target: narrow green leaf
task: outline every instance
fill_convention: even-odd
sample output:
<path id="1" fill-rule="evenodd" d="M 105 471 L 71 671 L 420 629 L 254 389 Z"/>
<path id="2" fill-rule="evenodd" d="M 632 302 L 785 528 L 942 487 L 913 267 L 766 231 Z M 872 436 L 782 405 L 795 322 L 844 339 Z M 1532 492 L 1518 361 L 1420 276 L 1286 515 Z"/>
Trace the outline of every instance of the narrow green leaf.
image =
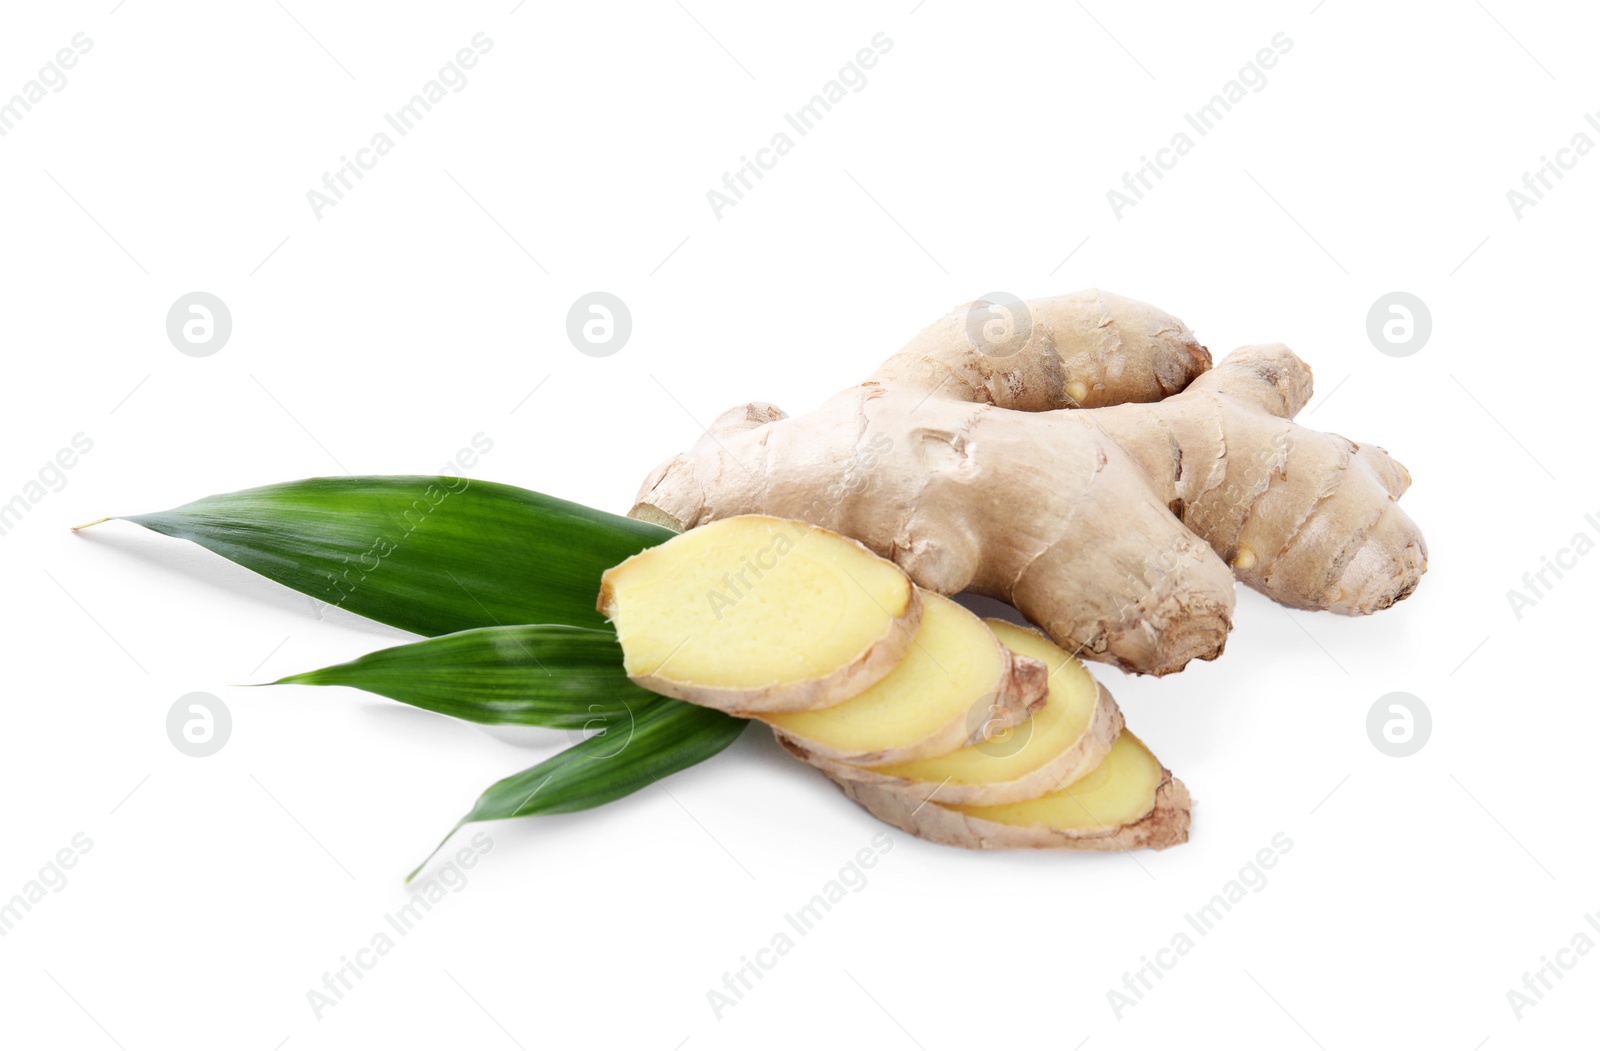
<path id="1" fill-rule="evenodd" d="M 424 862 L 406 878 L 409 883 L 462 825 L 473 822 L 578 811 L 602 805 L 642 789 L 671 774 L 712 757 L 730 745 L 744 729 L 748 721 L 672 699 L 662 698 L 633 708 L 631 719 L 617 719 L 602 732 L 524 771 L 492 784 Z"/>
<path id="2" fill-rule="evenodd" d="M 669 530 L 522 489 L 488 482 L 431 475 L 310 479 L 207 497 L 168 511 L 123 517 L 156 532 L 193 542 L 273 580 L 333 605 L 393 626 L 430 636 L 490 625 L 556 623 L 603 628 L 605 620 L 594 608 L 602 571 L 674 535 Z"/>
<path id="3" fill-rule="evenodd" d="M 122 517 L 164 535 L 190 540 L 261 575 L 340 608 L 421 635 L 446 637 L 392 649 L 282 681 L 359 686 L 425 708 L 479 721 L 601 728 L 601 732 L 528 770 L 492 785 L 456 827 L 470 822 L 585 810 L 622 797 L 723 751 L 744 729 L 746 721 L 643 691 L 624 679 L 615 637 L 606 630 L 606 672 L 600 672 L 596 644 L 579 640 L 580 629 L 609 629 L 595 607 L 602 571 L 673 536 L 670 530 L 506 485 L 447 477 L 394 476 L 311 479 L 212 496 L 163 512 Z M 505 648 L 516 637 L 553 673 L 542 693 L 525 662 Z M 582 716 L 561 714 L 569 703 L 582 707 Z M 542 632 L 537 648 L 527 632 Z M 590 704 L 615 706 L 591 713 Z M 506 634 L 469 630 L 503 628 Z"/>
<path id="4" fill-rule="evenodd" d="M 473 629 L 381 650 L 342 664 L 284 677 L 275 684 L 334 685 L 353 687 L 442 714 L 485 724 L 519 724 L 564 729 L 594 729 L 658 696 L 632 683 L 624 672 L 622 649 L 612 631 L 559 625 L 520 625 Z"/>

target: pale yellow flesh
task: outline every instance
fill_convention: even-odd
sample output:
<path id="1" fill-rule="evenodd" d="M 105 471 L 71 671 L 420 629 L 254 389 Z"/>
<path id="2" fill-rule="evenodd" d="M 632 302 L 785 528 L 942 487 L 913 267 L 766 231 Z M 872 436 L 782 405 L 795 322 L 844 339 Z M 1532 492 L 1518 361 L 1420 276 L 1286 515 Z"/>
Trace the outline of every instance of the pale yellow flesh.
<path id="1" fill-rule="evenodd" d="M 1031 800 L 996 806 L 954 806 L 949 808 L 973 817 L 1002 824 L 1059 829 L 1109 829 L 1139 821 L 1154 809 L 1156 792 L 1163 778 L 1163 769 L 1152 753 L 1132 734 L 1124 730 L 1103 762 L 1083 777 L 1062 790 Z"/>
<path id="2" fill-rule="evenodd" d="M 868 753 L 911 745 L 929 738 L 957 720 L 972 716 L 972 728 L 977 731 L 989 717 L 985 700 L 992 700 L 1008 661 L 987 625 L 950 599 L 925 591 L 921 624 L 907 656 L 886 677 L 848 701 L 824 709 L 764 716 L 770 724 L 796 738 L 842 752 Z"/>
<path id="3" fill-rule="evenodd" d="M 1024 743 L 1011 755 L 1006 748 L 992 744 L 968 746 L 940 756 L 899 764 L 871 767 L 875 772 L 928 784 L 988 784 L 1014 781 L 1039 768 L 1077 742 L 1088 729 L 1098 703 L 1098 685 L 1081 663 L 1036 631 L 996 619 L 984 621 L 1003 645 L 1018 655 L 1037 658 L 1050 670 L 1049 693 L 1044 705 L 1028 719 L 1004 733 L 1021 736 Z"/>
<path id="4" fill-rule="evenodd" d="M 911 584 L 897 567 L 834 533 L 801 523 L 767 516 L 737 516 L 695 528 L 633 558 L 607 573 L 611 617 L 624 651 L 625 670 L 631 675 L 651 675 L 704 686 L 742 688 L 808 680 L 834 672 L 892 633 L 912 600 Z"/>

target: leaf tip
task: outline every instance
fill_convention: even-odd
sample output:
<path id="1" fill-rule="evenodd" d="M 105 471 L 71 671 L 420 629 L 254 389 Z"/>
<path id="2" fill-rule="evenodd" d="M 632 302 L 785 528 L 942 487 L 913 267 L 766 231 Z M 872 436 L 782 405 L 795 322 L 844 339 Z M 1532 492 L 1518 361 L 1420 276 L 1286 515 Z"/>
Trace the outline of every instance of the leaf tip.
<path id="1" fill-rule="evenodd" d="M 467 819 L 463 818 L 454 825 L 427 857 L 422 860 L 405 878 L 403 885 L 409 885 L 416 877 L 440 851 L 455 833 L 466 823 Z"/>

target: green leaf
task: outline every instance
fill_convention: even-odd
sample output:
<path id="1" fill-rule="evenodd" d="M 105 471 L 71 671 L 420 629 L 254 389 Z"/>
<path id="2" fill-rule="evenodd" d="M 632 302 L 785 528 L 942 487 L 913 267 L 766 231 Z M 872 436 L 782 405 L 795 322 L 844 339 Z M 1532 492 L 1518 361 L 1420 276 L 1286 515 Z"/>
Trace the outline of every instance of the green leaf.
<path id="1" fill-rule="evenodd" d="M 427 858 L 406 878 L 409 883 L 462 825 L 473 822 L 585 810 L 620 798 L 721 752 L 743 732 L 747 721 L 672 699 L 663 698 L 633 707 L 631 718 L 618 720 L 601 732 L 541 763 L 491 785 Z"/>
<path id="2" fill-rule="evenodd" d="M 601 732 L 524 772 L 494 784 L 456 827 L 469 822 L 583 810 L 610 802 L 719 753 L 743 732 L 746 721 L 643 691 L 623 676 L 620 649 L 595 605 L 602 571 L 674 535 L 672 531 L 515 487 L 448 477 L 397 476 L 311 479 L 208 497 L 174 509 L 124 518 L 167 536 L 189 540 L 279 583 L 354 613 L 421 635 L 444 637 L 381 651 L 349 663 L 282 680 L 359 686 L 414 705 L 478 721 L 593 728 L 599 719 Z M 544 663 L 552 681 L 537 681 L 523 655 Z M 583 638 L 585 627 L 604 642 Z"/>
<path id="3" fill-rule="evenodd" d="M 622 649 L 612 631 L 561 625 L 521 625 L 473 629 L 381 650 L 342 664 L 285 677 L 274 684 L 337 685 L 357 688 L 441 714 L 485 724 L 518 724 L 564 729 L 594 729 L 659 696 L 634 684 L 624 673 Z"/>
<path id="4" fill-rule="evenodd" d="M 510 486 L 434 475 L 310 479 L 207 497 L 168 511 L 123 517 L 156 532 L 191 541 L 271 579 L 333 605 L 393 626 L 429 636 L 489 625 L 558 623 L 602 628 L 606 623 L 595 607 L 602 571 L 675 535 L 667 529 Z"/>

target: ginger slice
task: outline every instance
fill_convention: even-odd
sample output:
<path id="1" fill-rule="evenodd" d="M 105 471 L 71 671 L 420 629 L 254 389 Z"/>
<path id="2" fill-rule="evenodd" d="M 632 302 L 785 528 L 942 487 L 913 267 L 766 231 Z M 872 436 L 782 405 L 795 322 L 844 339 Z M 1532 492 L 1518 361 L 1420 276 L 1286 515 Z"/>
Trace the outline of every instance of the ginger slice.
<path id="1" fill-rule="evenodd" d="M 921 618 L 922 598 L 899 568 L 854 541 L 807 523 L 760 515 L 731 517 L 696 528 L 632 557 L 604 573 L 597 607 L 612 621 L 624 651 L 624 670 L 638 684 L 657 693 L 738 714 L 800 710 L 839 703 L 861 692 L 895 669 L 911 648 Z"/>
<path id="2" fill-rule="evenodd" d="M 938 843 L 972 849 L 1043 848 L 1114 850 L 1142 847 L 1161 849 L 1188 840 L 1192 802 L 1185 786 L 1170 774 L 1136 736 L 1124 730 L 1102 764 L 1070 786 L 1035 799 L 995 806 L 951 806 L 926 800 L 906 790 L 835 778 L 845 793 L 879 819 L 912 834 Z"/>
<path id="3" fill-rule="evenodd" d="M 1103 762 L 1123 728 L 1123 718 L 1109 692 L 1077 660 L 1038 631 L 993 618 L 985 621 L 1001 643 L 1014 653 L 1042 661 L 1050 670 L 1047 699 L 1030 717 L 1009 730 L 947 753 L 915 761 L 867 766 L 841 762 L 811 753 L 794 741 L 779 739 L 789 750 L 834 777 L 901 789 L 938 803 L 989 806 L 1036 798 L 1071 784 Z"/>
<path id="4" fill-rule="evenodd" d="M 877 683 L 846 702 L 821 710 L 765 716 L 785 746 L 804 755 L 849 763 L 907 762 L 948 753 L 1017 724 L 1045 702 L 1048 691 L 1048 669 L 1041 660 L 1008 651 L 984 622 L 954 601 L 932 593 L 922 595 L 923 617 L 913 647 L 899 666 Z"/>

